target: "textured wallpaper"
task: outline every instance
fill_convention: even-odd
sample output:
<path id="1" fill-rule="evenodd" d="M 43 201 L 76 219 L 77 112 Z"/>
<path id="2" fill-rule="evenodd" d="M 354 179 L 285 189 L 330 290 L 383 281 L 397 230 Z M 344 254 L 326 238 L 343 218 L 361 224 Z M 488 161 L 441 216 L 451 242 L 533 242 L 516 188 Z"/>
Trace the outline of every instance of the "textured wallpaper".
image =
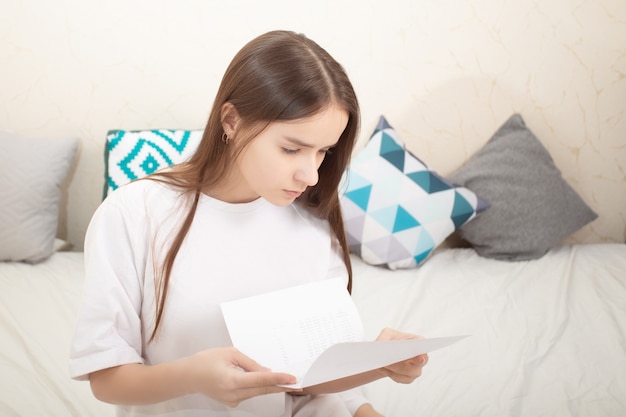
<path id="1" fill-rule="evenodd" d="M 163 0 L 0 0 L 0 129 L 52 139 L 77 135 L 81 141 L 78 161 L 71 175 L 60 232 L 80 249 L 88 222 L 102 195 L 104 139 L 108 129 L 183 128 L 203 129 L 219 80 L 234 53 L 251 38 L 270 29 L 289 29 L 303 32 L 326 48 L 345 66 L 354 83 L 362 108 L 361 144 L 368 138 L 379 116 L 383 113 L 419 158 L 446 176 L 477 151 L 512 113 L 519 112 L 552 155 L 565 178 L 600 217 L 567 240 L 573 242 L 625 241 L 626 227 L 626 3 L 622 0 L 474 0 L 334 1 L 300 2 L 284 0 L 249 1 Z"/>

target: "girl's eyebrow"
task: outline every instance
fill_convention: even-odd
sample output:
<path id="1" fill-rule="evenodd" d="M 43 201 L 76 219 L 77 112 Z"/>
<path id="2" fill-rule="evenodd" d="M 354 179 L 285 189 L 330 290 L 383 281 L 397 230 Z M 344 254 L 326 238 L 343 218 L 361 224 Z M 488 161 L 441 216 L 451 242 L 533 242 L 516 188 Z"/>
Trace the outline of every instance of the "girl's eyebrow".
<path id="1" fill-rule="evenodd" d="M 285 139 L 293 144 L 297 145 L 301 147 L 307 148 L 311 148 L 313 147 L 312 145 L 302 141 L 299 139 L 291 137 L 285 137 Z"/>
<path id="2" fill-rule="evenodd" d="M 291 137 L 285 137 L 285 139 L 295 145 L 305 148 L 314 148 L 314 146 L 299 139 Z M 337 145 L 337 142 L 334 143 L 322 149 L 331 148 Z"/>

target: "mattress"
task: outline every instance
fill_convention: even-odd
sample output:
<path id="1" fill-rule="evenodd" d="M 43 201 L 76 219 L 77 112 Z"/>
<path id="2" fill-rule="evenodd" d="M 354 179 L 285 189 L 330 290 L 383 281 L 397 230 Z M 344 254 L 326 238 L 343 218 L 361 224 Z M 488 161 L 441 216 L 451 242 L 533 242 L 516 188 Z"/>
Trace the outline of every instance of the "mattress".
<path id="1" fill-rule="evenodd" d="M 59 416 L 114 416 L 113 406 L 97 401 L 92 395 L 88 383 L 71 380 L 68 371 L 69 347 L 83 284 L 83 253 L 69 252 L 57 252 L 47 260 L 35 265 L 15 262 L 11 263 L 0 263 L 0 338 L 2 345 L 0 352 L 0 415 L 4 417 Z"/>
<path id="2" fill-rule="evenodd" d="M 559 247 L 538 260 L 512 263 L 481 258 L 471 249 L 445 250 L 432 257 L 420 269 L 393 271 L 369 266 L 353 257 L 354 279 L 354 296 L 370 337 L 375 337 L 380 328 L 387 326 L 429 337 L 466 334 L 471 336 L 453 345 L 432 353 L 421 377 L 414 384 L 402 386 L 387 380 L 378 381 L 363 388 L 371 401 L 388 416 L 601 416 L 626 416 L 626 244 L 596 244 Z"/>
<path id="3" fill-rule="evenodd" d="M 353 297 L 365 325 L 366 338 L 373 340 L 382 328 L 388 327 L 429 337 L 470 335 L 453 345 L 430 353 L 430 360 L 421 377 L 412 384 L 404 385 L 384 379 L 363 387 L 364 392 L 378 410 L 388 417 L 419 416 L 584 416 L 623 417 L 626 413 L 626 244 L 594 244 L 558 247 L 539 260 L 513 263 L 480 258 L 472 249 L 446 249 L 434 255 L 417 269 L 393 270 L 368 265 L 353 255 Z M 0 263 L 0 416 L 113 416 L 113 407 L 93 399 L 88 383 L 70 380 L 67 369 L 69 346 L 83 283 L 82 253 L 58 252 L 41 264 Z"/>

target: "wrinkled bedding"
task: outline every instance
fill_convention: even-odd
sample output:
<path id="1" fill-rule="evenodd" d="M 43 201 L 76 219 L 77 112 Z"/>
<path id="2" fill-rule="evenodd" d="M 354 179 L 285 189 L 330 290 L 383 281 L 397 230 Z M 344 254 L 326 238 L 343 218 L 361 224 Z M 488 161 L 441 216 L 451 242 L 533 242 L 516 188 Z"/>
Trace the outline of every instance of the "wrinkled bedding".
<path id="1" fill-rule="evenodd" d="M 430 360 L 421 378 L 411 386 L 401 386 L 388 381 L 379 381 L 364 388 L 370 399 L 389 416 L 586 416 L 626 416 L 626 245 L 614 244 L 559 246 L 539 260 L 513 263 L 483 259 L 471 249 L 445 250 L 432 257 L 418 270 L 393 271 L 370 267 L 354 257 L 354 295 L 370 337 L 374 337 L 380 328 L 388 326 L 430 337 L 463 334 L 472 335 L 452 346 L 429 354 Z"/>
<path id="2" fill-rule="evenodd" d="M 510 263 L 481 258 L 472 249 L 446 249 L 431 257 L 418 269 L 393 271 L 368 265 L 353 256 L 354 282 L 353 296 L 364 321 L 367 338 L 373 338 L 386 326 L 430 337 L 469 334 L 468 338 L 431 354 L 423 376 L 410 386 L 382 380 L 364 387 L 365 393 L 379 410 L 389 417 L 422 416 L 586 416 L 626 416 L 626 245 L 616 244 L 560 246 L 537 261 Z M 58 252 L 45 262 L 36 264 L 0 263 L 0 416 L 113 416 L 113 408 L 92 398 L 88 384 L 70 380 L 67 368 L 68 350 L 83 281 L 82 253 Z"/>
<path id="3" fill-rule="evenodd" d="M 68 371 L 69 348 L 83 283 L 83 253 L 69 252 L 57 252 L 45 261 L 34 265 L 22 263 L 0 263 L 0 339 L 2 346 L 0 353 L 0 417 L 69 416 L 113 416 L 114 412 L 111 406 L 95 400 L 87 383 L 71 380 Z"/>

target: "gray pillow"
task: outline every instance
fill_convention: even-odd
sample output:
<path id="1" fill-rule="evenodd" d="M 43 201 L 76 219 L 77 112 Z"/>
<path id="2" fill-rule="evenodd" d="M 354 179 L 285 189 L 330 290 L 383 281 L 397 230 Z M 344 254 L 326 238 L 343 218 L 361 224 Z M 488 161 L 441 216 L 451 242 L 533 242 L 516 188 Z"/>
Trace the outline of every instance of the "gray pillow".
<path id="1" fill-rule="evenodd" d="M 482 257 L 511 261 L 527 260 L 540 258 L 551 248 L 582 227 L 597 218 L 596 214 L 563 178 L 547 150 L 527 127 L 519 114 L 514 114 L 505 122 L 488 142 L 459 169 L 447 178 L 452 182 L 466 187 L 488 200 L 490 207 L 473 221 L 462 226 L 459 231 L 461 237 L 470 243 Z"/>
<path id="2" fill-rule="evenodd" d="M 53 253 L 59 215 L 60 187 L 68 173 L 75 155 L 78 142 L 76 138 L 68 139 L 56 139 L 23 137 L 5 132 L 0 132 L 0 154 L 3 162 L 0 166 L 0 237 L 0 261 L 14 261 L 39 262 Z"/>

